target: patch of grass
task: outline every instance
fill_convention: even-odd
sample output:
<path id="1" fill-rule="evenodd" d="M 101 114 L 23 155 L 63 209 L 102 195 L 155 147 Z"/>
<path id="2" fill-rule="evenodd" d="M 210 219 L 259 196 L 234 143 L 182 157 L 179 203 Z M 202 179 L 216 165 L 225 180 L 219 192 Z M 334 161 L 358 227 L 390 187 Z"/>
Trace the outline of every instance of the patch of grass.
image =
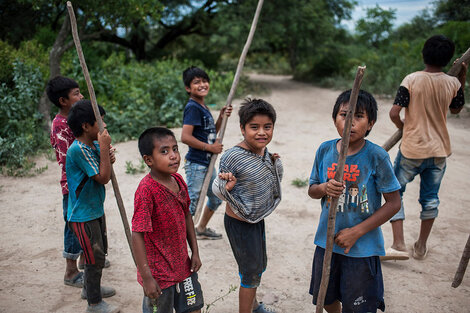
<path id="1" fill-rule="evenodd" d="M 291 184 L 299 188 L 305 187 L 308 186 L 308 179 L 305 179 L 297 178 L 293 180 L 292 179 Z"/>
<path id="2" fill-rule="evenodd" d="M 130 174 L 132 175 L 140 173 L 144 173 L 146 171 L 147 167 L 144 161 L 145 160 L 140 160 L 140 161 L 139 165 L 133 166 L 135 165 L 131 162 L 133 161 L 126 161 L 126 174 Z"/>

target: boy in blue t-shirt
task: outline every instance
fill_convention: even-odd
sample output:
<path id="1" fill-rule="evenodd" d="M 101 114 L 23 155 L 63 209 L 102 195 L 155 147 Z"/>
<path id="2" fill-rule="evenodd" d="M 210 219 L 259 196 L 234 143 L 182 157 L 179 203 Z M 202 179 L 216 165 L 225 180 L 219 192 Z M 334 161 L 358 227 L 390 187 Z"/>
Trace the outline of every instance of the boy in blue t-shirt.
<path id="1" fill-rule="evenodd" d="M 186 69 L 183 73 L 183 81 L 187 92 L 190 98 L 184 110 L 181 141 L 189 146 L 189 150 L 185 158 L 185 164 L 184 166 L 189 196 L 191 201 L 190 208 L 191 215 L 195 214 L 196 207 L 205 176 L 207 172 L 211 157 L 213 153 L 220 154 L 224 146 L 215 138 L 220 128 L 222 120 L 224 114 L 230 116 L 232 110 L 232 106 L 222 108 L 215 124 L 211 113 L 205 103 L 205 98 L 208 94 L 210 87 L 210 80 L 208 74 L 202 69 L 193 66 Z M 199 222 L 196 226 L 196 235 L 198 239 L 221 239 L 222 235 L 207 227 L 209 221 L 222 202 L 222 201 L 213 194 L 210 187 L 208 190 L 208 202 L 204 208 Z M 216 176 L 216 171 L 213 172 L 209 186 L 211 186 Z"/>
<path id="2" fill-rule="evenodd" d="M 110 149 L 111 139 L 106 129 L 100 134 L 90 100 L 80 100 L 70 110 L 67 121 L 76 139 L 67 151 L 66 164 L 67 181 L 69 188 L 69 196 L 67 216 L 67 221 L 79 240 L 85 260 L 84 273 L 84 287 L 82 291 L 82 298 L 87 298 L 88 304 L 87 312 L 108 313 L 114 313 L 119 312 L 119 308 L 108 304 L 101 299 L 104 297 L 109 297 L 115 294 L 115 289 L 108 287 L 101 287 L 101 277 L 107 251 L 107 245 L 106 228 L 103 205 L 105 198 L 105 184 L 109 182 L 111 175 L 111 165 L 115 159 L 113 153 Z M 100 105 L 99 110 L 102 116 L 106 113 Z"/>
<path id="3" fill-rule="evenodd" d="M 377 103 L 371 94 L 361 90 L 358 97 L 355 114 L 352 125 L 350 139 L 344 171 L 343 183 L 334 180 L 342 138 L 324 142 L 317 151 L 310 179 L 309 196 L 315 199 L 321 199 L 322 210 L 315 238 L 316 247 L 312 268 L 310 292 L 313 296 L 313 304 L 316 304 L 321 279 L 327 232 L 328 212 L 331 197 L 340 197 L 342 206 L 337 208 L 335 231 L 335 243 L 331 263 L 331 272 L 325 302 L 325 308 L 329 313 L 334 312 L 346 312 L 376 312 L 378 308 L 384 311 L 385 307 L 383 296 L 383 282 L 379 255 L 385 255 L 384 242 L 380 226 L 391 218 L 400 208 L 399 184 L 396 178 L 388 155 L 385 150 L 365 139 L 377 120 Z M 351 91 L 349 90 L 342 93 L 336 101 L 332 116 L 338 132 L 342 137 Z M 386 202 L 382 205 L 381 200 L 382 194 Z"/>

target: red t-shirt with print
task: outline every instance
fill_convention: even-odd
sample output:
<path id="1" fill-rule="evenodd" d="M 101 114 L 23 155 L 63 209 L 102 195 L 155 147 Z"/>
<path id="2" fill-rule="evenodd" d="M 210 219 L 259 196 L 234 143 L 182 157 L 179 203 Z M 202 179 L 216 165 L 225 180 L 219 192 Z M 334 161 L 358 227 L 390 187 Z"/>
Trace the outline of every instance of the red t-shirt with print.
<path id="1" fill-rule="evenodd" d="M 132 232 L 143 232 L 148 263 L 153 276 L 162 290 L 182 281 L 191 275 L 191 262 L 188 254 L 186 230 L 185 215 L 189 213 L 189 207 L 190 201 L 186 184 L 181 176 L 177 173 L 172 175 L 178 183 L 180 190 L 177 194 L 155 180 L 148 174 L 143 178 L 139 185 L 135 194 L 134 207 L 134 214 L 132 220 Z M 143 285 L 142 277 L 137 269 L 137 279 L 140 284 Z"/>
<path id="2" fill-rule="evenodd" d="M 67 123 L 67 118 L 57 113 L 52 123 L 51 129 L 50 140 L 52 146 L 55 150 L 56 154 L 56 158 L 61 169 L 61 176 L 60 183 L 62 191 L 64 195 L 69 193 L 68 188 L 65 168 L 66 162 L 66 155 L 68 149 L 75 139 L 71 130 Z"/>

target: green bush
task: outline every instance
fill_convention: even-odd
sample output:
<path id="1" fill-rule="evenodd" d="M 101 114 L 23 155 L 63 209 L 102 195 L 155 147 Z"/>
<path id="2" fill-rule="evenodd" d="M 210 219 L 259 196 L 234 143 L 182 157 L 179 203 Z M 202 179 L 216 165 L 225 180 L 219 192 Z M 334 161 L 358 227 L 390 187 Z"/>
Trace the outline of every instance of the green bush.
<path id="1" fill-rule="evenodd" d="M 3 82 L 0 87 L 0 125 L 3 125 L 0 129 L 0 165 L 11 175 L 17 175 L 24 173 L 23 169 L 31 169 L 34 165 L 30 158 L 39 151 L 47 146 L 47 137 L 42 127 L 42 117 L 37 111 L 37 103 L 43 90 L 43 78 L 39 69 L 31 65 L 27 65 L 20 61 L 13 61 L 13 79 L 14 87 L 10 88 Z"/>

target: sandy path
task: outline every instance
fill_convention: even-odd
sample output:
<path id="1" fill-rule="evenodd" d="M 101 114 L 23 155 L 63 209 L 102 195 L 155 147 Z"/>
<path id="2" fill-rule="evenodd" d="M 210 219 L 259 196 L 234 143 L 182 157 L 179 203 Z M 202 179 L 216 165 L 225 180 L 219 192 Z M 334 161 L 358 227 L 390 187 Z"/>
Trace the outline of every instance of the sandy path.
<path id="1" fill-rule="evenodd" d="M 338 92 L 292 81 L 288 77 L 256 75 L 252 79 L 266 84 L 273 92 L 264 98 L 274 105 L 278 113 L 274 138 L 268 149 L 280 154 L 284 162 L 283 200 L 275 212 L 266 219 L 268 250 L 268 266 L 259 289 L 259 297 L 272 304 L 280 312 L 314 312 L 308 291 L 314 247 L 313 239 L 320 211 L 320 202 L 307 197 L 306 187 L 298 188 L 291 185 L 291 181 L 296 178 L 304 179 L 309 176 L 315 151 L 321 142 L 338 136 L 330 117 L 332 107 Z M 0 223 L 0 312 L 84 312 L 87 302 L 80 300 L 80 289 L 62 285 L 64 262 L 61 256 L 63 226 L 59 183 L 59 168 L 55 162 L 42 159 L 37 162 L 49 166 L 43 175 L 29 178 L 0 177 L 0 208 L 2 217 Z M 460 288 L 452 289 L 450 285 L 469 232 L 470 215 L 467 211 L 470 193 L 465 191 L 469 176 L 470 134 L 468 113 L 458 118 L 450 117 L 449 124 L 454 154 L 448 159 L 447 172 L 442 185 L 440 213 L 430 238 L 430 252 L 426 261 L 383 262 L 387 313 L 413 312 L 470 312 L 470 277 L 468 272 Z M 109 256 L 112 266 L 104 270 L 103 284 L 117 288 L 117 295 L 109 299 L 110 303 L 118 304 L 127 313 L 140 311 L 142 292 L 136 281 L 135 269 L 130 255 L 111 186 L 108 184 L 105 206 L 108 224 Z M 203 263 L 200 273 L 206 303 L 210 303 L 229 289 L 230 285 L 238 285 L 239 281 L 235 263 L 225 233 L 222 241 L 199 241 L 201 256 Z M 129 220 L 132 216 L 134 192 L 143 174 L 130 175 L 125 173 L 125 161 L 131 161 L 136 165 L 140 159 L 135 141 L 115 145 L 118 151 L 115 169 Z M 419 233 L 418 180 L 409 185 L 405 198 L 407 213 L 405 228 L 407 242 L 410 247 Z M 392 100 L 380 100 L 379 120 L 369 136 L 371 141 L 381 144 L 395 131 L 387 116 Z M 237 312 L 238 298 L 236 291 L 214 305 L 209 312 L 215 313 Z M 237 123 L 238 117 L 229 119 L 225 142 L 226 149 L 239 142 L 241 137 Z M 223 233 L 223 209 L 214 215 L 210 226 Z M 390 225 L 385 225 L 383 229 L 387 246 L 391 243 Z M 188 149 L 180 144 L 183 156 Z M 391 152 L 392 161 L 397 151 L 395 147 Z M 175 129 L 178 139 L 181 130 Z M 181 166 L 180 173 L 185 174 Z"/>

